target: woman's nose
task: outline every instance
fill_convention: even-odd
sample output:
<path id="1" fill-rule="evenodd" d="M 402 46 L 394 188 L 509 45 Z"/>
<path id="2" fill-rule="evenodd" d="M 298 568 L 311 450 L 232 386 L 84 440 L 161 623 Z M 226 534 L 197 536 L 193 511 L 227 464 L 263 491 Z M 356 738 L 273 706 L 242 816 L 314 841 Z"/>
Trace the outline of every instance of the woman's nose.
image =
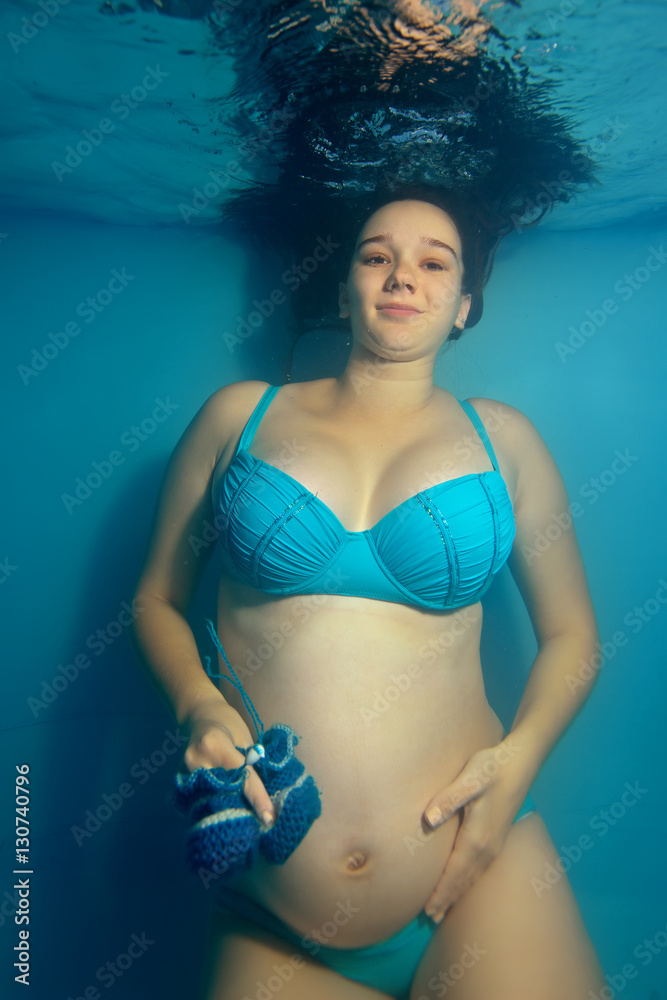
<path id="1" fill-rule="evenodd" d="M 407 263 L 399 263 L 394 267 L 388 277 L 387 282 L 389 288 L 399 285 L 414 287 L 414 274 L 412 269 Z"/>

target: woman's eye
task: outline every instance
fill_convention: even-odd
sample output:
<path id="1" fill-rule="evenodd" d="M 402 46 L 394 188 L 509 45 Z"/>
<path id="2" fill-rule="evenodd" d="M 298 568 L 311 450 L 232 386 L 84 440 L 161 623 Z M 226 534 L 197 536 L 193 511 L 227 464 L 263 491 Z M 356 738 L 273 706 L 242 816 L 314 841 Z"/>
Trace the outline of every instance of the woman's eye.
<path id="1" fill-rule="evenodd" d="M 375 255 L 365 259 L 364 263 L 372 263 L 378 261 L 382 263 L 386 262 L 386 259 L 381 255 Z M 433 261 L 425 261 L 425 266 L 429 268 L 433 267 L 440 270 L 446 270 L 443 264 L 439 262 Z"/>

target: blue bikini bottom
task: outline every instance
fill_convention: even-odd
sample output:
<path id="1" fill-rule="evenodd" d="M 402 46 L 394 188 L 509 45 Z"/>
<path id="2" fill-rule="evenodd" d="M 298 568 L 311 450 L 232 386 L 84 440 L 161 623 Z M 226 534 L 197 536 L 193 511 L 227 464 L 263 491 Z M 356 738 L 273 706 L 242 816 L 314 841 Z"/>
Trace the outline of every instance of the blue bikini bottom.
<path id="1" fill-rule="evenodd" d="M 308 935 L 300 935 L 272 913 L 247 897 L 228 888 L 222 888 L 216 892 L 216 904 L 219 909 L 234 912 L 301 948 L 303 952 L 315 957 L 341 975 L 388 994 L 398 1000 L 408 1000 L 411 986 L 418 966 L 429 942 L 439 926 L 422 911 L 407 925 L 391 937 L 368 946 L 353 948 L 336 948 L 320 944 Z M 529 792 L 514 819 L 514 823 L 537 809 Z"/>

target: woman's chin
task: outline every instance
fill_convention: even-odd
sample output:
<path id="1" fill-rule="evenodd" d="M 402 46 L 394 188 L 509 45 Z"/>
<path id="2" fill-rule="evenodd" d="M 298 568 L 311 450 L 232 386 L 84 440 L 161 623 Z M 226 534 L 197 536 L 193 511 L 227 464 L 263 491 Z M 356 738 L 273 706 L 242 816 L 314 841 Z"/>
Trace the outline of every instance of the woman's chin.
<path id="1" fill-rule="evenodd" d="M 419 337 L 372 336 L 361 342 L 364 357 L 359 359 L 372 362 L 403 362 L 424 360 L 433 354 L 432 345 L 422 342 Z"/>

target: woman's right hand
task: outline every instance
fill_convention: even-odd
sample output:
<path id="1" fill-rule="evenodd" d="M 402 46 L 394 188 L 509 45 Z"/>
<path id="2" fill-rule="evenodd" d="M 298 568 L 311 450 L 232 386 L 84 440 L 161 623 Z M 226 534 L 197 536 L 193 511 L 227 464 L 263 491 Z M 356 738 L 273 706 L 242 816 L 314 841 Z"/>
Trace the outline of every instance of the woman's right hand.
<path id="1" fill-rule="evenodd" d="M 238 768 L 244 764 L 246 758 L 236 747 L 250 747 L 255 742 L 245 722 L 238 712 L 221 697 L 198 703 L 193 709 L 181 727 L 187 734 L 189 741 L 184 756 L 184 764 L 190 772 L 200 768 L 222 767 L 226 769 Z M 244 786 L 244 795 L 260 820 L 266 824 L 275 820 L 275 810 L 271 799 L 254 767 L 248 765 Z M 271 819 L 266 816 L 267 811 Z"/>

